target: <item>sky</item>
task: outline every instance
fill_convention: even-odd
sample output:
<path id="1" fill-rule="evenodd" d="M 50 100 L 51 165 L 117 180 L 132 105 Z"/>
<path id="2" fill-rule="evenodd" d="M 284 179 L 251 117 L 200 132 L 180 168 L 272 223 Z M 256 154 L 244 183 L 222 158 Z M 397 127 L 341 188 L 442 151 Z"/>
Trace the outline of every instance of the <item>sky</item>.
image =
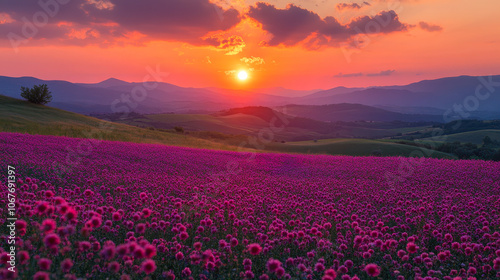
<path id="1" fill-rule="evenodd" d="M 50 80 L 67 80 L 73 82 L 98 82 L 112 77 L 135 83 L 149 78 L 148 69 L 160 69 L 165 75 L 162 81 L 186 87 L 215 87 L 237 89 L 248 89 L 282 87 L 294 89 L 324 89 L 340 86 L 361 86 L 396 85 L 449 76 L 500 74 L 500 17 L 496 14 L 500 9 L 500 0 L 471 1 L 467 0 L 304 0 L 300 1 L 200 0 L 0 0 L 0 76 L 30 76 Z M 248 72 L 248 79 L 242 81 L 237 78 L 238 71 Z"/>

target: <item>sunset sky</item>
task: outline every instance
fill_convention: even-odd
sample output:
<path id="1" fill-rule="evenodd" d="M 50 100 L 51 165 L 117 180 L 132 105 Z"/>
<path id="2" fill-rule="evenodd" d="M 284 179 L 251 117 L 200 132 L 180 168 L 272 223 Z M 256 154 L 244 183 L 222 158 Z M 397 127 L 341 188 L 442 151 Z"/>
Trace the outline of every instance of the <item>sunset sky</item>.
<path id="1" fill-rule="evenodd" d="M 404 84 L 421 80 L 448 76 L 500 74 L 500 20 L 498 16 L 500 0 L 471 1 L 467 0 L 351 0 L 255 1 L 233 0 L 219 1 L 195 0 L 41 0 L 49 4 L 43 7 L 33 0 L 2 1 L 0 5 L 0 76 L 32 76 L 43 79 L 60 79 L 75 82 L 97 82 L 112 77 L 128 81 L 141 81 L 147 73 L 146 67 L 157 67 L 170 75 L 163 81 L 182 86 L 236 88 L 266 88 L 279 86 L 295 89 L 324 89 L 339 86 L 360 86 Z M 236 78 L 239 70 L 246 70 L 250 78 L 242 82 Z"/>

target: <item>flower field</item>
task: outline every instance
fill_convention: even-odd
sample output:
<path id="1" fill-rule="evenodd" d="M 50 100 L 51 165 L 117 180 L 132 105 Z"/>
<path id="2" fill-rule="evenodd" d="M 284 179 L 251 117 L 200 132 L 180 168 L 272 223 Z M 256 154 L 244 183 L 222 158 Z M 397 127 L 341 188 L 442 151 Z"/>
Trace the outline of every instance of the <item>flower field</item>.
<path id="1" fill-rule="evenodd" d="M 500 275 L 500 163 L 480 161 L 459 161 L 426 159 L 414 165 L 414 171 L 396 184 L 389 184 L 386 174 L 400 169 L 401 159 L 393 158 L 260 154 L 256 155 L 145 144 L 97 141 L 61 137 L 0 133 L 0 178 L 1 224 L 0 279 L 326 279 L 498 279 Z M 16 167 L 16 272 L 9 271 L 7 204 L 7 165 Z"/>

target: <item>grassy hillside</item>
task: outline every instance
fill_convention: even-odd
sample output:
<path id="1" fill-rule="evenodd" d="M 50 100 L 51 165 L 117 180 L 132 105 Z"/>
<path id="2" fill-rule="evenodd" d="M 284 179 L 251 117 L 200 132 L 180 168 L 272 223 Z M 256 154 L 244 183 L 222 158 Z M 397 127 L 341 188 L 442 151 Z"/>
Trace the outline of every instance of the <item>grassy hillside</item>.
<path id="1" fill-rule="evenodd" d="M 442 118 L 440 115 L 406 114 L 388 111 L 383 109 L 359 104 L 350 104 L 344 103 L 342 104 L 314 105 L 288 105 L 280 107 L 282 109 L 288 114 L 296 116 L 311 118 L 316 120 L 332 122 L 339 121 L 374 121 L 381 122 L 404 121 L 416 122 L 420 121 L 433 122 L 442 122 Z"/>
<path id="2" fill-rule="evenodd" d="M 141 143 L 151 143 L 171 145 L 213 149 L 236 150 L 236 147 L 172 132 L 153 130 L 122 124 L 109 122 L 94 118 L 46 106 L 32 104 L 24 101 L 0 95 L 0 131 L 5 132 L 18 132 L 32 134 L 79 137 L 101 138 L 105 140 L 134 142 Z"/>
<path id="3" fill-rule="evenodd" d="M 375 151 L 379 152 L 383 156 L 404 156 L 402 157 L 414 156 L 415 151 L 422 151 L 424 154 L 434 158 L 455 158 L 448 154 L 417 147 L 380 140 L 356 139 L 323 139 L 316 142 L 310 141 L 290 142 L 282 144 L 277 143 L 270 146 L 269 149 L 285 152 L 300 153 L 323 154 L 349 155 L 356 156 L 370 156 Z"/>
<path id="4" fill-rule="evenodd" d="M 268 129 L 272 125 L 285 128 L 274 133 L 274 139 L 278 141 L 300 141 L 318 139 L 343 138 L 362 138 L 375 139 L 399 135 L 409 132 L 423 129 L 427 127 L 420 123 L 390 122 L 326 122 L 300 117 L 294 117 L 285 115 L 266 107 L 245 107 L 243 108 L 236 108 L 210 115 L 206 114 L 153 114 L 143 115 L 135 114 L 124 120 L 118 120 L 115 115 L 101 115 L 100 118 L 110 118 L 122 123 L 143 127 L 151 127 L 163 129 L 172 129 L 177 126 L 182 127 L 187 131 L 193 132 L 208 131 L 227 134 L 244 135 L 257 135 L 263 129 Z"/>
<path id="5" fill-rule="evenodd" d="M 446 135 L 445 141 L 448 142 L 456 142 L 456 141 L 464 143 L 482 144 L 485 136 L 489 136 L 493 140 L 500 141 L 500 130 L 494 129 L 488 129 L 484 130 L 480 130 L 465 132 Z M 433 139 L 431 138 L 423 138 L 416 141 L 424 141 L 422 142 L 428 141 Z"/>
<path id="6" fill-rule="evenodd" d="M 224 116 L 194 115 L 153 115 L 137 118 L 130 122 L 132 125 L 104 121 L 99 119 L 40 105 L 36 105 L 16 99 L 0 95 L 0 132 L 19 132 L 23 133 L 60 136 L 101 138 L 106 140 L 161 144 L 200 148 L 227 150 L 238 150 L 241 143 L 248 141 L 248 136 L 240 135 L 233 135 L 215 132 L 219 128 L 225 128 L 227 133 L 242 132 L 246 130 L 257 130 L 268 123 L 254 116 L 239 114 Z M 263 151 L 271 152 L 323 154 L 337 154 L 359 156 L 370 156 L 374 150 L 380 151 L 383 156 L 409 156 L 416 148 L 411 146 L 375 140 L 353 139 L 326 139 L 327 140 L 279 143 L 269 144 Z M 168 126 L 169 122 L 177 124 L 195 124 L 211 131 L 191 131 L 187 134 L 176 133 L 165 130 L 141 128 L 133 125 L 149 126 L 161 124 Z M 285 133 L 306 134 L 310 137 L 316 136 L 313 132 L 296 128 L 296 129 Z M 441 158 L 451 158 L 445 153 L 433 152 L 431 156 Z M 245 146 L 246 150 L 252 150 L 250 146 Z"/>

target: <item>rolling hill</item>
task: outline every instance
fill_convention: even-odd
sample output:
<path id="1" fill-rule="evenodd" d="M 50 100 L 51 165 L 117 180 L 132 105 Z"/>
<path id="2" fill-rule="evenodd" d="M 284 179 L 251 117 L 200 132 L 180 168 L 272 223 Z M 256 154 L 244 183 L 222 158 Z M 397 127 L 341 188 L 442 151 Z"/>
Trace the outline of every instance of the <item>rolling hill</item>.
<path id="1" fill-rule="evenodd" d="M 500 130 L 496 129 L 486 129 L 484 130 L 480 130 L 464 132 L 446 135 L 443 139 L 446 140 L 443 142 L 455 142 L 457 141 L 463 143 L 471 143 L 481 145 L 483 142 L 484 137 L 489 136 L 493 140 L 500 141 Z M 421 138 L 416 141 L 432 141 L 432 138 Z"/>
<path id="2" fill-rule="evenodd" d="M 162 114 L 132 115 L 126 119 L 118 119 L 116 115 L 99 115 L 98 118 L 107 118 L 131 125 L 164 129 L 172 129 L 176 127 L 181 127 L 190 132 L 196 132 L 207 131 L 228 134 L 265 137 L 272 138 L 271 141 L 295 141 L 334 138 L 368 138 L 373 139 L 393 136 L 426 128 L 431 123 L 383 122 L 326 122 L 303 117 L 291 116 L 282 112 L 267 107 L 257 106 L 230 109 L 211 114 Z"/>
<path id="3" fill-rule="evenodd" d="M 62 136 L 142 143 L 150 143 L 210 149 L 227 150 L 259 151 L 250 145 L 240 146 L 241 142 L 249 142 L 251 136 L 222 134 L 214 132 L 191 132 L 182 134 L 159 128 L 154 129 L 138 127 L 136 125 L 168 124 L 191 123 L 195 127 L 214 130 L 221 127 L 229 132 L 250 132 L 258 131 L 263 127 L 269 127 L 269 122 L 263 119 L 270 116 L 271 109 L 262 107 L 252 115 L 249 109 L 236 110 L 231 113 L 225 112 L 225 116 L 203 115 L 179 115 L 175 114 L 149 115 L 143 116 L 134 114 L 128 119 L 133 125 L 106 121 L 99 119 L 45 106 L 32 104 L 24 101 L 0 95 L 0 132 L 16 132 L 32 134 Z M 286 143 L 279 143 L 280 137 L 301 138 L 296 135 L 301 135 L 309 139 L 320 134 L 299 126 L 322 122 L 298 118 L 291 119 L 298 122 L 292 128 L 274 136 L 274 140 L 266 144 L 260 151 L 290 153 L 335 154 L 369 156 L 375 150 L 380 150 L 383 156 L 397 155 L 408 156 L 415 148 L 410 146 L 376 140 L 354 139 L 341 139 Z M 378 133 L 384 133 L 416 129 L 418 128 L 382 129 Z M 445 154 L 435 153 L 431 157 L 450 157 Z M 349 128 L 355 130 L 360 128 Z"/>
<path id="4" fill-rule="evenodd" d="M 345 139 L 338 138 L 334 139 L 325 139 L 314 141 L 289 142 L 284 144 L 274 144 L 269 146 L 268 149 L 276 151 L 297 153 L 316 154 L 346 155 L 357 156 L 369 156 L 376 153 L 382 156 L 399 156 L 406 157 L 415 156 L 419 152 L 430 157 L 437 158 L 445 158 L 449 159 L 454 158 L 452 155 L 428 149 L 401 144 L 388 142 L 381 140 L 355 139 Z"/>
<path id="5" fill-rule="evenodd" d="M 349 122 L 352 121 L 366 121 L 389 122 L 395 121 L 418 122 L 442 122 L 443 120 L 442 116 L 436 115 L 414 114 L 404 114 L 390 111 L 374 107 L 358 104 L 340 103 L 342 104 L 316 105 L 287 105 L 278 108 L 288 114 L 301 117 L 305 117 L 317 120 L 330 122 L 343 121 Z"/>
<path id="6" fill-rule="evenodd" d="M 170 145 L 212 149 L 231 150 L 236 150 L 236 147 L 176 133 L 146 129 L 119 123 L 109 122 L 71 112 L 45 106 L 32 104 L 24 101 L 0 95 L 0 131 L 7 132 L 16 132 L 32 134 L 62 136 L 82 138 L 91 138 L 107 140 L 132 142 L 141 143 L 152 143 Z"/>

